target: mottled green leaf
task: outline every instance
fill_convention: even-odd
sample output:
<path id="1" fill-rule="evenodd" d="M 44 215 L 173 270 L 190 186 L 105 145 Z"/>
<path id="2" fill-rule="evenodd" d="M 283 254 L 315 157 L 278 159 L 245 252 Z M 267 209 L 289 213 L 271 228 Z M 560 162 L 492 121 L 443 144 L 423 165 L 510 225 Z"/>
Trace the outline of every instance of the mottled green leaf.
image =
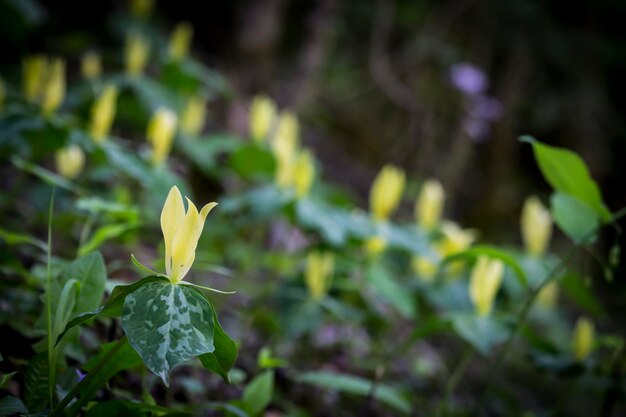
<path id="1" fill-rule="evenodd" d="M 162 379 L 165 384 L 169 385 L 169 373 L 172 368 L 194 357 L 214 351 L 214 329 L 213 312 L 210 304 L 197 290 L 184 285 L 178 285 L 163 281 L 156 281 L 144 285 L 126 297 L 122 313 L 122 326 L 131 346 L 139 353 L 147 367 Z"/>
<path id="2" fill-rule="evenodd" d="M 211 304 L 213 312 L 213 319 L 215 327 L 214 332 L 214 341 L 215 351 L 200 355 L 199 358 L 204 368 L 213 372 L 221 376 L 226 382 L 230 383 L 229 371 L 232 369 L 238 354 L 237 345 L 222 328 L 218 320 L 217 313 Z"/>

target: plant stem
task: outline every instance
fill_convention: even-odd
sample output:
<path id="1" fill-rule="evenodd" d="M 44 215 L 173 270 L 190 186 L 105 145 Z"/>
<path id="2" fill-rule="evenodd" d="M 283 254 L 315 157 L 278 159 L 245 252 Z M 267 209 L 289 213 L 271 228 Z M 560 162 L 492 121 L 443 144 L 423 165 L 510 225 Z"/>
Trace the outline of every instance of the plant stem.
<path id="1" fill-rule="evenodd" d="M 80 392 L 82 388 L 88 385 L 91 381 L 106 364 L 124 345 L 127 341 L 127 337 L 123 336 L 109 351 L 88 373 L 83 379 L 79 381 L 52 411 L 49 416 L 51 417 L 60 416 L 63 411 L 76 395 Z"/>
<path id="2" fill-rule="evenodd" d="M 473 348 L 470 345 L 450 376 L 446 384 L 444 394 L 444 398 L 440 404 L 438 412 L 438 416 L 442 416 L 445 412 L 447 415 L 447 409 L 448 403 L 462 377 L 464 374 L 474 354 Z"/>
<path id="3" fill-rule="evenodd" d="M 55 189 L 53 186 L 52 190 L 49 208 L 48 230 L 47 245 L 47 266 L 46 289 L 46 303 L 47 325 L 47 336 L 48 370 L 49 400 L 51 409 L 54 406 L 55 382 L 56 367 L 54 359 L 54 348 L 52 330 L 51 288 L 51 254 L 52 232 L 52 219 L 54 203 Z"/>

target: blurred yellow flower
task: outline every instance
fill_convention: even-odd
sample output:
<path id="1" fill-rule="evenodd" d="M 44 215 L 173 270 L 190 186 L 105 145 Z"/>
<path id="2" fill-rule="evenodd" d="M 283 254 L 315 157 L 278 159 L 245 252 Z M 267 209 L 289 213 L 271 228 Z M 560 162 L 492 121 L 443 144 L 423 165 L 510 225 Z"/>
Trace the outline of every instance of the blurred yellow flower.
<path id="1" fill-rule="evenodd" d="M 218 204 L 214 202 L 206 204 L 199 212 L 193 202 L 187 197 L 187 211 L 185 209 L 181 193 L 175 185 L 170 191 L 163 206 L 160 219 L 165 245 L 165 260 L 166 274 L 173 283 L 178 283 L 185 277 L 194 262 L 197 245 L 202 232 L 207 215 Z"/>
<path id="2" fill-rule="evenodd" d="M 594 346 L 595 332 L 593 323 L 587 317 L 580 317 L 577 322 L 574 329 L 572 341 L 573 355 L 577 361 L 584 361 L 592 351 Z"/>
<path id="3" fill-rule="evenodd" d="M 405 175 L 402 170 L 392 165 L 385 165 L 375 179 L 370 190 L 370 210 L 373 218 L 378 221 L 388 219 L 400 203 L 405 184 Z"/>
<path id="4" fill-rule="evenodd" d="M 521 219 L 521 228 L 523 240 L 528 253 L 534 256 L 540 256 L 544 254 L 548 245 L 552 231 L 552 218 L 548 209 L 545 208 L 537 197 L 531 196 L 526 199 L 522 212 Z"/>
<path id="5" fill-rule="evenodd" d="M 294 187 L 298 198 L 304 197 L 308 195 L 315 178 L 315 166 L 313 157 L 310 151 L 306 150 L 301 150 L 297 156 L 294 163 L 293 176 Z"/>
<path id="6" fill-rule="evenodd" d="M 181 22 L 176 25 L 171 35 L 169 45 L 169 57 L 175 61 L 179 61 L 188 55 L 188 53 L 193 35 L 193 26 L 187 22 Z"/>
<path id="7" fill-rule="evenodd" d="M 489 315 L 492 309 L 494 299 L 501 284 L 504 272 L 504 263 L 496 259 L 491 259 L 486 256 L 479 256 L 471 274 L 469 288 L 469 295 L 477 313 L 481 316 Z"/>
<path id="8" fill-rule="evenodd" d="M 445 196 L 443 188 L 440 182 L 436 180 L 429 179 L 424 182 L 420 193 L 416 201 L 415 208 L 415 216 L 420 226 L 427 230 L 431 230 L 438 225 L 441 217 Z"/>
<path id="9" fill-rule="evenodd" d="M 160 108 L 153 115 L 148 123 L 147 132 L 147 138 L 152 147 L 152 164 L 155 166 L 161 165 L 169 153 L 171 149 L 177 123 L 176 115 L 168 109 Z"/>
<path id="10" fill-rule="evenodd" d="M 81 148 L 76 145 L 71 145 L 56 151 L 55 156 L 56 169 L 59 174 L 65 178 L 72 179 L 82 172 L 85 162 L 85 156 Z"/>
<path id="11" fill-rule="evenodd" d="M 65 63 L 62 59 L 53 59 L 51 63 L 48 66 L 46 73 L 45 82 L 43 86 L 41 102 L 42 110 L 44 114 L 51 114 L 61 105 L 65 96 L 66 90 Z"/>
<path id="12" fill-rule="evenodd" d="M 440 241 L 435 244 L 435 248 L 442 257 L 446 257 L 463 251 L 469 248 L 476 238 L 476 231 L 472 229 L 463 230 L 459 225 L 451 221 L 444 221 L 441 225 L 441 230 L 443 237 Z"/>
<path id="13" fill-rule="evenodd" d="M 131 32 L 126 36 L 125 53 L 126 74 L 133 75 L 137 75 L 143 72 L 145 66 L 149 55 L 149 45 L 146 39 L 138 33 Z"/>
<path id="14" fill-rule="evenodd" d="M 154 4 L 154 0 L 131 0 L 131 13 L 138 17 L 146 17 L 152 12 Z"/>
<path id="15" fill-rule="evenodd" d="M 90 134 L 95 143 L 103 143 L 106 138 L 109 134 L 116 112 L 116 102 L 118 94 L 117 86 L 112 85 L 107 85 L 92 106 L 91 109 Z"/>
<path id="16" fill-rule="evenodd" d="M 371 256 L 377 256 L 385 250 L 387 246 L 387 240 L 380 236 L 373 236 L 365 241 L 364 247 L 367 254 Z"/>
<path id="17" fill-rule="evenodd" d="M 553 281 L 543 287 L 537 295 L 537 303 L 545 308 L 553 308 L 558 300 L 558 293 L 559 288 L 557 283 Z"/>
<path id="18" fill-rule="evenodd" d="M 268 136 L 276 115 L 276 104 L 266 96 L 260 95 L 254 98 L 250 107 L 249 124 L 250 134 L 253 140 L 258 144 L 265 142 Z"/>
<path id="19" fill-rule="evenodd" d="M 299 125 L 297 117 L 292 112 L 285 111 L 280 114 L 275 135 L 272 141 L 271 146 L 276 159 L 288 160 L 292 158 L 299 146 Z"/>
<path id="20" fill-rule="evenodd" d="M 47 71 L 47 60 L 43 55 L 29 56 L 23 60 L 23 91 L 25 99 L 30 102 L 37 102 L 40 98 L 45 80 L 45 75 Z"/>
<path id="21" fill-rule="evenodd" d="M 89 80 L 99 78 L 102 72 L 100 55 L 93 51 L 89 51 L 82 56 L 81 63 L 81 72 L 83 77 Z"/>
<path id="22" fill-rule="evenodd" d="M 438 264 L 434 262 L 429 259 L 422 257 L 415 256 L 412 259 L 411 265 L 414 272 L 421 281 L 426 282 L 432 282 L 437 272 L 438 268 Z"/>
<path id="23" fill-rule="evenodd" d="M 317 301 L 323 298 L 327 293 L 332 282 L 334 266 L 334 254 L 330 252 L 311 251 L 307 257 L 307 267 L 305 275 L 306 282 L 309 293 L 312 299 Z"/>
<path id="24" fill-rule="evenodd" d="M 206 122 L 206 101 L 201 97 L 195 96 L 188 99 L 185 107 L 181 116 L 180 125 L 181 131 L 192 136 L 198 136 L 202 131 Z"/>

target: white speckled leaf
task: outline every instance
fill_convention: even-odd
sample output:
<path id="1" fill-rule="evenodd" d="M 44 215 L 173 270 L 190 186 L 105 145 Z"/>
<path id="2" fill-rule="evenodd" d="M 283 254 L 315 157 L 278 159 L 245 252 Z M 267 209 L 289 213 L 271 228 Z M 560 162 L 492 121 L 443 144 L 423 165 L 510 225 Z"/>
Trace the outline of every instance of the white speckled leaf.
<path id="1" fill-rule="evenodd" d="M 122 313 L 122 326 L 130 344 L 139 354 L 148 368 L 162 379 L 167 387 L 169 383 L 169 373 L 172 368 L 194 357 L 214 351 L 213 337 L 214 333 L 214 321 L 211 307 L 207 300 L 195 290 L 184 285 L 174 285 L 167 281 L 155 281 L 144 285 L 126 297 Z"/>

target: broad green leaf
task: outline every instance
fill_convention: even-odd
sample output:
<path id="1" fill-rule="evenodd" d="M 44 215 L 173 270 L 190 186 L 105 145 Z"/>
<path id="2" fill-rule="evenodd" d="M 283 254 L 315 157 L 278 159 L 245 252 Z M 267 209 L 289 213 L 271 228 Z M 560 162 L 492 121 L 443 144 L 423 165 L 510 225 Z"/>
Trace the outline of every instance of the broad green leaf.
<path id="1" fill-rule="evenodd" d="M 372 286 L 374 291 L 384 299 L 386 300 L 388 304 L 394 307 L 406 318 L 415 318 L 415 303 L 412 293 L 408 288 L 404 287 L 394 279 L 388 270 L 379 264 L 374 264 L 369 268 L 367 273 L 368 281 Z"/>
<path id="2" fill-rule="evenodd" d="M 585 163 L 581 157 L 572 151 L 566 149 L 550 146 L 537 141 L 533 138 L 525 135 L 521 140 L 531 143 L 537 162 L 544 177 L 549 184 L 556 190 L 569 195 L 578 199 L 587 205 L 598 214 L 603 221 L 607 221 L 611 218 L 611 213 L 603 203 L 601 193 L 596 183 L 591 177 L 588 169 Z"/>
<path id="3" fill-rule="evenodd" d="M 49 398 L 49 391 L 48 387 L 49 375 L 47 352 L 42 352 L 35 355 L 29 362 L 25 379 L 25 396 L 24 396 L 28 409 L 32 411 L 37 411 L 42 409 L 48 404 Z"/>
<path id="4" fill-rule="evenodd" d="M 81 256 L 93 251 L 99 247 L 106 241 L 118 237 L 128 231 L 138 227 L 139 226 L 138 222 L 132 221 L 119 224 L 108 224 L 102 226 L 95 231 L 87 242 L 79 248 L 79 255 Z"/>
<path id="5" fill-rule="evenodd" d="M 274 374 L 273 370 L 267 370 L 254 378 L 246 387 L 243 393 L 242 401 L 246 410 L 253 416 L 258 414 L 264 410 L 270 403 L 272 399 L 274 387 Z"/>
<path id="6" fill-rule="evenodd" d="M 105 285 L 107 278 L 106 269 L 103 258 L 99 252 L 94 252 L 79 258 L 69 263 L 62 271 L 59 277 L 59 281 L 61 284 L 72 279 L 78 280 L 79 286 L 79 294 L 74 311 L 75 314 L 86 312 L 96 309 L 100 305 L 104 292 Z"/>
<path id="7" fill-rule="evenodd" d="M 27 414 L 28 410 L 25 406 L 20 399 L 12 396 L 6 396 L 0 400 L 0 415 L 7 416 L 17 414 Z"/>
<path id="8" fill-rule="evenodd" d="M 219 158 L 222 154 L 230 154 L 240 147 L 242 142 L 235 137 L 225 134 L 196 138 L 182 138 L 185 140 L 176 141 L 175 146 L 201 170 L 204 174 L 212 176 L 218 175 L 221 171 L 218 164 Z"/>
<path id="9" fill-rule="evenodd" d="M 252 179 L 260 175 L 263 176 L 269 176 L 275 171 L 275 162 L 271 153 L 267 150 L 253 144 L 249 144 L 241 147 L 231 154 L 230 163 L 234 171 L 244 178 Z"/>
<path id="10" fill-rule="evenodd" d="M 204 368 L 213 372 L 221 376 L 226 382 L 230 383 L 229 371 L 232 369 L 238 354 L 237 345 L 222 328 L 218 320 L 217 314 L 211 303 L 209 302 L 211 306 L 213 315 L 214 329 L 213 341 L 215 348 L 213 352 L 202 354 L 199 358 Z"/>
<path id="11" fill-rule="evenodd" d="M 489 354 L 494 346 L 505 341 L 509 337 L 510 331 L 507 327 L 492 316 L 478 316 L 474 314 L 459 313 L 451 315 L 451 322 L 453 327 L 457 334 L 473 346 L 476 350 L 485 355 Z"/>
<path id="12" fill-rule="evenodd" d="M 580 307 L 596 318 L 604 315 L 605 311 L 600 303 L 599 303 L 591 289 L 586 287 L 581 278 L 575 274 L 570 272 L 564 275 L 559 281 L 559 285 L 570 298 Z"/>
<path id="13" fill-rule="evenodd" d="M 386 384 L 378 383 L 374 386 L 374 382 L 360 377 L 332 372 L 317 371 L 315 372 L 306 372 L 299 375 L 296 379 L 297 382 L 315 385 L 324 388 L 334 389 L 345 393 L 363 396 L 367 396 L 371 395 L 377 400 L 388 405 L 405 414 L 411 413 L 411 404 L 397 389 Z"/>
<path id="14" fill-rule="evenodd" d="M 7 373 L 0 376 L 0 389 L 6 389 L 8 384 L 8 383 L 15 374 L 17 374 L 17 370 L 13 372 Z"/>
<path id="15" fill-rule="evenodd" d="M 562 231 L 566 234 L 576 243 L 581 243 L 586 237 L 587 239 L 600 227 L 600 219 L 597 213 L 589 206 L 580 200 L 574 197 L 560 192 L 554 192 L 551 198 L 551 211 L 556 223 Z"/>
<path id="16" fill-rule="evenodd" d="M 348 214 L 343 211 L 318 200 L 308 199 L 300 199 L 295 206 L 297 219 L 299 223 L 308 228 L 311 228 L 319 232 L 322 237 L 330 244 L 334 246 L 339 246 L 343 244 L 349 236 L 350 232 L 347 220 Z"/>
<path id="17" fill-rule="evenodd" d="M 199 292 L 185 285 L 177 285 L 164 281 L 155 281 L 144 285 L 126 297 L 122 313 L 122 326 L 131 346 L 139 353 L 147 367 L 164 381 L 165 386 L 169 386 L 169 373 L 172 368 L 194 357 L 214 351 L 214 329 L 213 312 L 211 306 Z"/>

